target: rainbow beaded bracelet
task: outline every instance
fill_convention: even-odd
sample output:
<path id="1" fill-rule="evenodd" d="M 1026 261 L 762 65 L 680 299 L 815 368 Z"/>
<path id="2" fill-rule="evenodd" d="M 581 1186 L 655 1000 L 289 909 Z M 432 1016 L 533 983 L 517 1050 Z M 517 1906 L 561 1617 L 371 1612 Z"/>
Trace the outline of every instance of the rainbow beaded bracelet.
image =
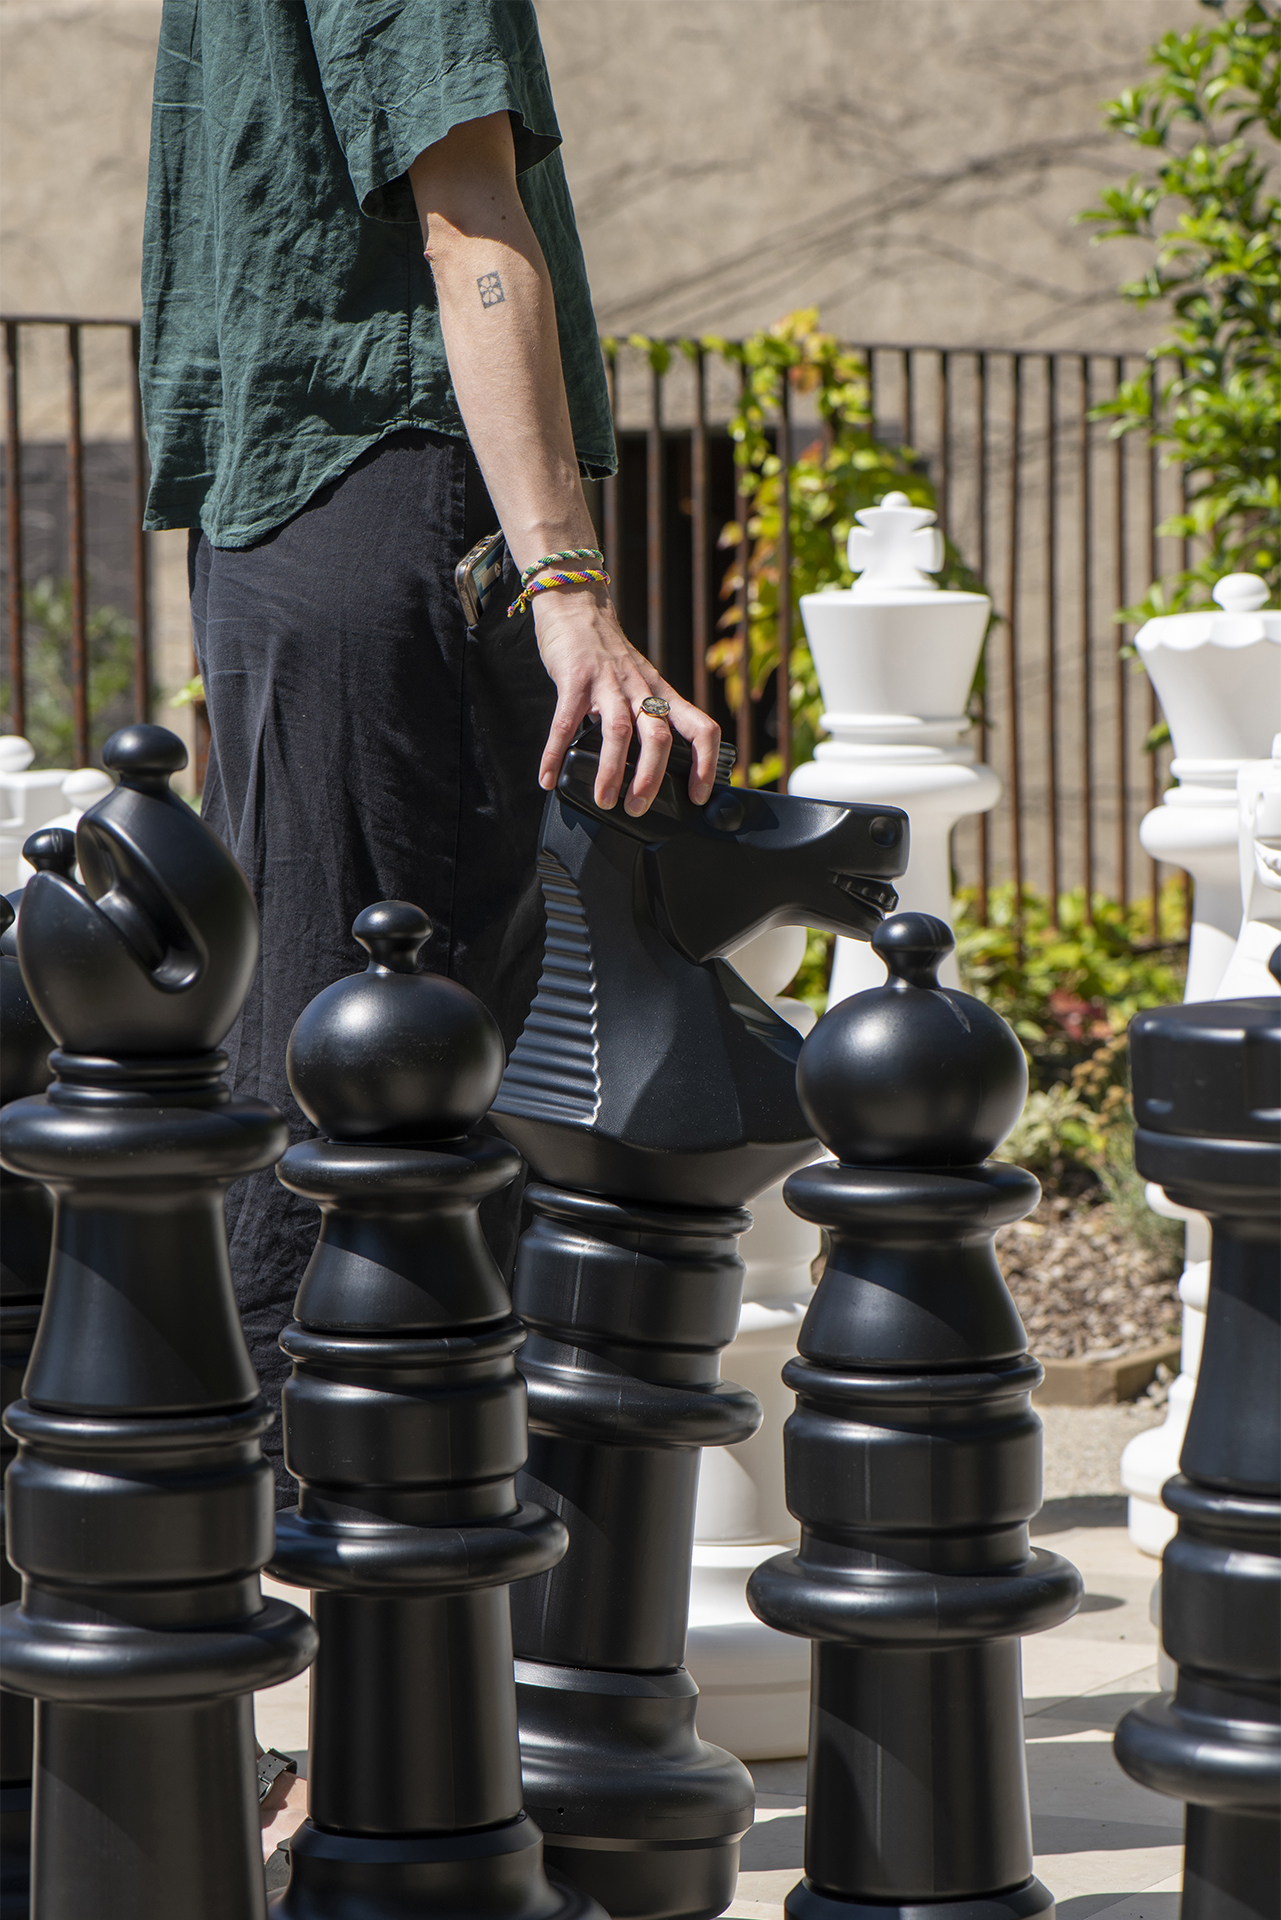
<path id="1" fill-rule="evenodd" d="M 526 585 L 508 608 L 508 619 L 526 609 L 534 597 L 543 592 L 562 586 L 598 583 L 608 586 L 610 582 L 610 574 L 602 568 L 590 568 L 581 570 L 549 570 Z"/>

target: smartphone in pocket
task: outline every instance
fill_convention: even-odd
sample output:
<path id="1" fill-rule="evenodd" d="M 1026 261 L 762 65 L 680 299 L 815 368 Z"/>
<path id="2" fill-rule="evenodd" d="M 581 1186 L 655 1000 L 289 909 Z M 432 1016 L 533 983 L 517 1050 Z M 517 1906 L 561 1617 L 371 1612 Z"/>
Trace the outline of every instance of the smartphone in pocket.
<path id="1" fill-rule="evenodd" d="M 501 587 L 506 551 L 504 535 L 500 531 L 488 534 L 471 549 L 458 564 L 455 573 L 456 589 L 469 627 L 476 627 Z"/>

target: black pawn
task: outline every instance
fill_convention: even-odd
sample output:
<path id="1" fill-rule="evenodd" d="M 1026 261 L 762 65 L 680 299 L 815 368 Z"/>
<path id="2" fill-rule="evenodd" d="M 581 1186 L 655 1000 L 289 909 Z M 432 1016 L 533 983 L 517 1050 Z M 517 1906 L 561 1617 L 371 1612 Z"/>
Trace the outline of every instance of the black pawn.
<path id="1" fill-rule="evenodd" d="M 26 886 L 18 926 L 18 953 L 32 1008 L 56 1042 L 49 1092 L 5 1106 L 0 1121 L 5 1168 L 44 1183 L 56 1200 L 48 1291 L 22 1393 L 5 1418 L 19 1450 L 8 1476 L 9 1552 L 24 1581 L 22 1602 L 4 1609 L 3 1682 L 37 1701 L 32 1856 L 33 1920 L 134 1920 L 166 1913 L 192 1920 L 252 1920 L 265 1912 L 250 1694 L 300 1671 L 315 1650 L 315 1631 L 303 1613 L 262 1596 L 258 1575 L 272 1548 L 273 1482 L 259 1440 L 271 1417 L 259 1399 L 231 1288 L 222 1211 L 227 1183 L 273 1162 L 286 1142 L 284 1122 L 270 1106 L 228 1094 L 218 1042 L 230 1027 L 257 959 L 257 917 L 243 876 L 218 841 L 167 785 L 186 752 L 167 730 L 141 725 L 115 734 L 103 754 L 121 783 L 79 822 L 75 848 L 84 886 L 55 870 L 38 871 Z"/>
<path id="2" fill-rule="evenodd" d="M 478 1203 L 516 1177 L 520 1158 L 507 1143 L 470 1134 L 494 1098 L 505 1062 L 499 1030 L 481 1002 L 454 981 L 415 970 L 431 924 L 416 906 L 390 901 L 362 912 L 352 930 L 371 956 L 369 968 L 322 991 L 303 1012 L 290 1039 L 287 1069 L 298 1103 L 327 1138 L 291 1147 L 278 1177 L 321 1207 L 322 1230 L 281 1343 L 294 1365 L 283 1395 L 286 1462 L 301 1486 L 298 1512 L 280 1516 L 274 1572 L 313 1591 L 321 1644 L 312 1676 L 308 1822 L 293 1836 L 289 1887 L 272 1903 L 281 1920 L 405 1920 L 423 1913 L 535 1920 L 601 1915 L 590 1899 L 547 1882 L 540 1830 L 523 1812 L 508 1584 L 549 1568 L 566 1552 L 566 1528 L 542 1508 L 518 1502 L 513 1481 L 527 1450 L 525 1389 L 513 1359 L 525 1336 L 479 1227 Z"/>
<path id="3" fill-rule="evenodd" d="M 891 975 L 887 985 L 842 1002 L 819 1022 L 800 1053 L 797 1092 L 816 1133 L 840 1159 L 792 1174 L 783 1191 L 789 1207 L 830 1232 L 831 1254 L 784 1378 L 798 1396 L 784 1433 L 788 1504 L 802 1525 L 800 1547 L 759 1567 L 748 1586 L 751 1606 L 769 1625 L 814 1641 L 804 1875 L 784 1905 L 792 1920 L 919 1920 L 1047 1914 L 1054 1900 L 1033 1876 L 1017 1636 L 1056 1625 L 1076 1610 L 1082 1583 L 1068 1562 L 1029 1546 L 1028 1521 L 1041 1505 L 1040 1425 L 1028 1397 L 1042 1377 L 994 1258 L 993 1231 L 1031 1212 L 1040 1190 L 1030 1173 L 985 1159 L 1016 1121 L 1028 1086 L 1023 1055 L 1009 1027 L 980 1001 L 937 985 L 936 968 L 953 943 L 945 923 L 923 914 L 888 919 L 872 938 Z"/>
<path id="4" fill-rule="evenodd" d="M 1162 1638 L 1178 1669 L 1176 1689 L 1128 1713 L 1117 1728 L 1115 1751 L 1123 1768 L 1144 1785 L 1187 1802 L 1182 1920 L 1275 1920 L 1281 1909 L 1281 1231 L 1277 1215 L 1281 1180 L 1281 1001 L 1261 997 L 1158 1009 L 1138 1015 L 1129 1026 L 1138 1170 L 1180 1204 L 1206 1212 L 1212 1223 L 1210 1288 L 1198 1385 L 1178 1466 L 1162 1493 L 1179 1526 L 1162 1559 Z"/>
<path id="5" fill-rule="evenodd" d="M 19 1396 L 37 1329 L 49 1262 L 53 1214 L 51 1196 L 40 1183 L 0 1171 L 0 1412 Z M 26 1920 L 30 1898 L 29 1853 L 32 1780 L 33 1707 L 30 1699 L 0 1689 L 0 1920 Z M 41 1092 L 53 1075 L 47 1059 L 54 1043 L 33 1008 L 19 968 L 14 923 L 22 894 L 0 898 L 0 1105 Z M 27 840 L 23 854 L 38 871 L 57 871 L 70 878 L 75 866 L 74 835 L 62 829 L 44 829 Z M 21 1579 L 3 1551 L 3 1521 L 0 1517 L 0 1605 L 20 1599 Z M 7 1431 L 0 1433 L 0 1472 L 6 1470 L 17 1449 Z"/>

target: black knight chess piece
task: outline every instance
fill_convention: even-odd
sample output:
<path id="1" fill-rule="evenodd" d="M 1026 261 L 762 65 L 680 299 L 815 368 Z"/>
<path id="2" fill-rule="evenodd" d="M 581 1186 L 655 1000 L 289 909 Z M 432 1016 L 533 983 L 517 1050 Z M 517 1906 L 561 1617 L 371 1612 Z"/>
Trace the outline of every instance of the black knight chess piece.
<path id="1" fill-rule="evenodd" d="M 259 1576 L 273 1545 L 273 1480 L 259 1443 L 271 1416 L 259 1398 L 232 1292 L 222 1215 L 226 1184 L 277 1159 L 287 1140 L 283 1120 L 269 1105 L 229 1094 L 218 1044 L 232 1023 L 257 959 L 257 919 L 248 887 L 228 853 L 167 783 L 187 759 L 180 741 L 160 727 L 134 726 L 113 735 L 103 754 L 121 783 L 79 821 L 75 846 L 83 884 L 52 870 L 29 880 L 18 922 L 18 956 L 33 1009 L 56 1043 L 48 1092 L 8 1104 L 0 1114 L 5 1169 L 44 1184 L 56 1202 L 48 1291 L 21 1397 L 5 1415 L 19 1449 L 8 1478 L 9 1553 L 23 1577 L 23 1599 L 4 1610 L 3 1685 L 37 1701 L 32 1860 L 35 1920 L 131 1920 L 164 1913 L 200 1920 L 265 1914 L 250 1695 L 297 1673 L 315 1652 L 315 1628 L 302 1612 L 262 1595 Z"/>
<path id="2" fill-rule="evenodd" d="M 539 990 L 494 1102 L 493 1119 L 530 1163 L 532 1219 L 519 1248 L 512 1302 L 531 1333 L 519 1361 L 529 1387 L 530 1455 L 520 1488 L 558 1514 L 569 1528 L 569 1552 L 557 1566 L 512 1590 L 525 1801 L 545 1833 L 549 1865 L 621 1920 L 690 1920 L 719 1913 L 733 1896 L 740 1837 L 751 1822 L 752 1783 L 741 1763 L 695 1737 L 696 1689 L 683 1664 L 699 1448 L 742 1440 L 760 1423 L 754 1396 L 719 1379 L 718 1355 L 736 1331 L 743 1279 L 736 1241 L 749 1222 L 742 1203 L 810 1155 L 814 1143 L 794 1090 L 800 1038 L 733 971 L 732 950 L 766 927 L 797 922 L 865 938 L 896 901 L 891 882 L 907 865 L 907 820 L 896 808 L 837 806 L 728 785 L 726 759 L 706 809 L 688 802 L 689 751 L 678 739 L 656 802 L 640 819 L 594 806 L 600 732 L 581 731 L 547 805 L 539 860 L 548 918 Z"/>

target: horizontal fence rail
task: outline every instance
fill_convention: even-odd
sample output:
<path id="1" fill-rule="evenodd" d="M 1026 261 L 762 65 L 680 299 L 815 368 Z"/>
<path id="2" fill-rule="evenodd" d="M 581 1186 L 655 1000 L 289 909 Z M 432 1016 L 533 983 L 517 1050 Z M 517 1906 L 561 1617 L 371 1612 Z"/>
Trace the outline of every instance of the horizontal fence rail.
<path id="1" fill-rule="evenodd" d="M 1160 468 L 1153 445 L 1139 434 L 1116 440 L 1088 415 L 1145 365 L 1139 355 L 871 344 L 854 347 L 866 371 L 871 426 L 880 440 L 909 454 L 934 491 L 940 526 L 995 603 L 973 746 L 1000 774 L 1004 794 L 991 815 L 961 823 L 954 836 L 955 873 L 986 920 L 991 889 L 1007 881 L 1056 899 L 1069 888 L 1150 905 L 1155 934 L 1163 875 L 1138 845 L 1138 823 L 1168 782 L 1169 748 L 1148 746 L 1158 716 L 1151 685 L 1122 650 L 1131 633 L 1115 615 L 1187 559 L 1181 544 L 1157 534 L 1161 521 L 1181 507 L 1179 475 Z M 780 664 L 762 696 L 745 691 L 732 712 L 707 656 L 729 617 L 745 621 L 749 556 L 748 515 L 729 425 L 745 391 L 746 371 L 710 348 L 689 343 L 660 371 L 650 352 L 607 342 L 605 361 L 619 447 L 619 474 L 590 491 L 616 599 L 628 634 L 681 691 L 716 714 L 743 767 L 775 751 L 791 771 L 785 688 L 795 621 L 786 491 L 788 465 L 820 432 L 803 396 L 782 385 L 769 430 L 781 463 Z M 4 577 L 7 640 L 0 683 L 5 728 L 22 733 L 28 721 L 29 589 L 40 574 L 69 584 L 65 672 L 75 765 L 90 762 L 94 730 L 89 636 L 93 610 L 127 579 L 132 626 L 131 717 L 149 718 L 153 702 L 147 537 L 141 529 L 148 471 L 137 376 L 139 329 L 136 321 L 24 316 L 3 319 L 7 375 Z M 91 331 L 97 355 L 114 350 L 114 371 L 94 376 L 111 389 L 114 432 L 86 458 L 83 349 Z M 37 359 L 39 432 L 28 429 L 24 351 Z M 62 387 L 61 436 L 46 430 L 59 380 Z M 728 526 L 740 528 L 737 546 L 722 544 Z"/>

